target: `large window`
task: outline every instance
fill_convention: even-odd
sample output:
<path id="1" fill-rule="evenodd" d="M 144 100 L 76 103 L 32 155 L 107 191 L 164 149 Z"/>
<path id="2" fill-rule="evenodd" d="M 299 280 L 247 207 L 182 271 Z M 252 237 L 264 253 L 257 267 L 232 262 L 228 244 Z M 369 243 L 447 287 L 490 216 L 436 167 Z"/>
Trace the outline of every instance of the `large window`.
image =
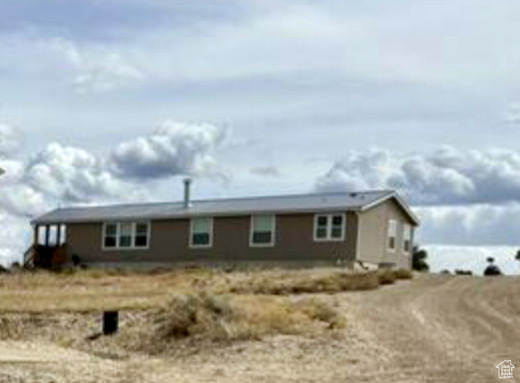
<path id="1" fill-rule="evenodd" d="M 141 249 L 149 247 L 150 225 L 148 222 L 112 222 L 110 223 L 105 223 L 103 231 L 103 249 Z"/>
<path id="2" fill-rule="evenodd" d="M 411 252 L 412 240 L 412 229 L 410 225 L 409 224 L 405 224 L 403 230 L 403 251 L 408 254 Z"/>
<path id="3" fill-rule="evenodd" d="M 389 251 L 395 251 L 396 247 L 397 228 L 398 224 L 396 220 L 390 220 L 388 223 L 388 233 L 387 238 L 388 242 L 387 246 Z"/>
<path id="4" fill-rule="evenodd" d="M 346 223 L 345 214 L 341 214 L 319 214 L 315 216 L 314 235 L 314 241 L 343 241 L 345 238 L 345 227 Z"/>
<path id="5" fill-rule="evenodd" d="M 205 247 L 211 247 L 212 245 L 213 219 L 208 217 L 200 217 L 198 218 L 193 218 L 191 221 L 191 226 L 190 247 L 196 248 Z"/>
<path id="6" fill-rule="evenodd" d="M 257 247 L 261 247 L 274 246 L 275 238 L 275 229 L 276 219 L 274 215 L 256 215 L 251 217 L 250 242 L 250 246 Z"/>

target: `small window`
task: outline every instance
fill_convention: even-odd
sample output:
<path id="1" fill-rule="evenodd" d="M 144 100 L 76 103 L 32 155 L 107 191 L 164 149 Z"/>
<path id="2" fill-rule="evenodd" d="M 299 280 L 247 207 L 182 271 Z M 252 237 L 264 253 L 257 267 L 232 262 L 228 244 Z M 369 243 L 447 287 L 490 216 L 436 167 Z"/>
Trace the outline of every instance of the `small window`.
<path id="1" fill-rule="evenodd" d="M 314 241 L 343 241 L 345 238 L 345 228 L 346 224 L 345 219 L 345 214 L 320 214 L 315 216 Z"/>
<path id="2" fill-rule="evenodd" d="M 333 215 L 332 218 L 331 239 L 342 239 L 344 234 L 343 229 L 344 231 L 344 216 L 342 215 Z"/>
<path id="3" fill-rule="evenodd" d="M 391 251 L 395 251 L 396 247 L 397 226 L 397 221 L 393 220 L 390 220 L 388 224 L 388 249 Z"/>
<path id="4" fill-rule="evenodd" d="M 190 247 L 211 247 L 212 243 L 212 218 L 205 218 L 193 218 L 191 221 L 191 236 Z"/>
<path id="5" fill-rule="evenodd" d="M 149 226 L 148 223 L 136 223 L 135 226 L 135 244 L 134 244 L 136 248 L 144 248 L 148 247 Z"/>
<path id="6" fill-rule="evenodd" d="M 110 223 L 105 225 L 104 243 L 104 247 L 109 248 L 113 248 L 117 247 L 117 240 L 118 236 L 117 231 L 117 224 L 115 223 Z"/>
<path id="7" fill-rule="evenodd" d="M 316 226 L 316 238 L 321 239 L 327 239 L 328 233 L 328 216 L 318 216 Z"/>
<path id="8" fill-rule="evenodd" d="M 411 250 L 412 236 L 412 229 L 410 225 L 406 224 L 405 223 L 403 230 L 403 250 L 404 252 L 409 254 Z"/>
<path id="9" fill-rule="evenodd" d="M 252 216 L 251 223 L 251 227 L 250 246 L 274 246 L 275 220 L 275 215 L 258 215 L 256 216 Z"/>

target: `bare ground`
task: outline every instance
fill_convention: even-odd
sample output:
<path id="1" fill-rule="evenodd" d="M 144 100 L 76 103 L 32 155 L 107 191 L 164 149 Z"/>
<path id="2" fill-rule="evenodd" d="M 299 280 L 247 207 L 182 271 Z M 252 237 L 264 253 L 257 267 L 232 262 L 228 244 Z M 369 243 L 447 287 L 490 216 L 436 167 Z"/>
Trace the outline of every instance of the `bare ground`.
<path id="1" fill-rule="evenodd" d="M 273 336 L 260 341 L 247 341 L 181 350 L 172 350 L 170 354 L 150 355 L 135 353 L 125 354 L 113 349 L 110 341 L 98 340 L 87 347 L 83 343 L 70 345 L 55 341 L 51 335 L 29 341 L 22 336 L 0 342 L 0 382 L 273 382 L 489 382 L 498 381 L 495 366 L 505 359 L 512 360 L 515 365 L 520 366 L 520 278 L 511 277 L 494 279 L 430 276 L 371 291 L 318 296 L 338 306 L 346 318 L 346 329 L 324 336 Z M 83 324 L 79 323 L 73 330 L 81 333 Z M 89 333 L 92 329 L 85 328 L 79 338 Z M 64 316 L 66 321 L 75 319 Z"/>

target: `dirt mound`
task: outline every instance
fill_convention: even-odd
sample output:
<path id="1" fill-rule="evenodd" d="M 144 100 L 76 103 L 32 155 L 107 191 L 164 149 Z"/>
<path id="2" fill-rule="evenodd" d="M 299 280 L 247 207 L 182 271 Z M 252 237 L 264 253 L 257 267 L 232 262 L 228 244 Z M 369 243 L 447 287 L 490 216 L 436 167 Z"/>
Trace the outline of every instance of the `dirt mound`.
<path id="1" fill-rule="evenodd" d="M 120 331 L 117 335 L 109 337 L 100 337 L 101 321 L 101 313 L 8 313 L 0 315 L 0 340 L 50 341 L 55 344 L 87 351 L 100 356 L 115 358 L 122 358 L 134 353 L 154 355 L 189 346 L 202 347 L 210 343 L 257 340 L 273 335 L 290 335 L 313 336 L 345 327 L 345 316 L 327 300 L 307 297 L 297 298 L 253 295 L 218 295 L 200 293 L 196 294 L 179 294 L 172 297 L 167 305 L 156 309 L 122 311 Z"/>

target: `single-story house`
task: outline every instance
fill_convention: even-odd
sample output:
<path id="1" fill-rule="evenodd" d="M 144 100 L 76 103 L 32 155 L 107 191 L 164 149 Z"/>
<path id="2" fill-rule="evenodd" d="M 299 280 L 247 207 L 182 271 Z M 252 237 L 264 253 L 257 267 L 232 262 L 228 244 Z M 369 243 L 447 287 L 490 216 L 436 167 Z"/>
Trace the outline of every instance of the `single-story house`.
<path id="1" fill-rule="evenodd" d="M 150 203 L 123 205 L 59 208 L 31 221 L 35 231 L 33 252 L 27 254 L 27 260 L 36 259 L 43 265 L 72 262 L 100 266 L 140 266 L 145 267 L 202 264 L 247 264 L 301 266 L 326 265 L 362 265 L 366 267 L 410 267 L 415 230 L 420 222 L 410 208 L 395 191 L 383 190 L 379 191 L 327 193 L 192 201 L 190 197 L 190 180 L 185 180 L 184 201 L 169 203 Z"/>

